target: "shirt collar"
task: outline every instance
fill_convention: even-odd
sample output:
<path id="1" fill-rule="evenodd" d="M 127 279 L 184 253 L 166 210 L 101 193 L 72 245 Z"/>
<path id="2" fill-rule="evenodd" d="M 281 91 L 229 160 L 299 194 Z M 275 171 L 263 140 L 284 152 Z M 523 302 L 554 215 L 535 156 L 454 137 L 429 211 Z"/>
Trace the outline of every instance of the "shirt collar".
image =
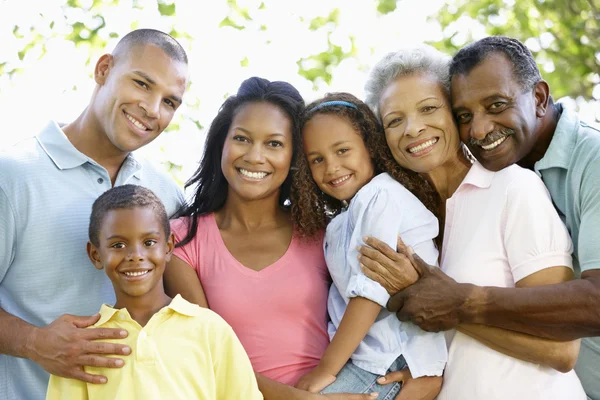
<path id="1" fill-rule="evenodd" d="M 467 174 L 459 186 L 457 193 L 464 185 L 471 185 L 482 189 L 489 188 L 493 179 L 495 172 L 485 169 L 478 161 L 474 161 L 472 165 Z"/>
<path id="2" fill-rule="evenodd" d="M 88 162 L 95 165 L 100 166 L 98 163 L 75 148 L 55 121 L 50 121 L 42 131 L 37 136 L 37 141 L 45 152 L 58 168 L 62 170 L 76 168 Z M 126 167 L 130 174 L 138 179 L 142 179 L 142 164 L 136 158 L 133 153 L 129 153 L 121 168 Z"/>
<path id="3" fill-rule="evenodd" d="M 42 131 L 36 137 L 38 142 L 42 148 L 59 169 L 69 169 L 78 167 L 85 163 L 91 161 L 88 157 L 75 148 L 55 121 L 50 121 Z"/>
<path id="4" fill-rule="evenodd" d="M 178 294 L 172 300 L 170 304 L 160 310 L 159 313 L 171 310 L 185 316 L 194 316 L 198 315 L 198 306 L 187 301 Z M 132 319 L 127 309 L 126 308 L 120 309 L 116 309 L 106 304 L 103 304 L 99 312 L 101 317 L 94 326 L 100 327 L 117 315 L 125 315 L 128 319 Z"/>
<path id="5" fill-rule="evenodd" d="M 576 133 L 580 125 L 580 120 L 577 113 L 564 107 L 560 104 L 556 105 L 561 115 L 549 146 L 546 152 L 542 158 L 534 164 L 534 170 L 539 175 L 541 170 L 557 167 L 562 168 L 567 168 L 570 164 L 577 137 Z"/>

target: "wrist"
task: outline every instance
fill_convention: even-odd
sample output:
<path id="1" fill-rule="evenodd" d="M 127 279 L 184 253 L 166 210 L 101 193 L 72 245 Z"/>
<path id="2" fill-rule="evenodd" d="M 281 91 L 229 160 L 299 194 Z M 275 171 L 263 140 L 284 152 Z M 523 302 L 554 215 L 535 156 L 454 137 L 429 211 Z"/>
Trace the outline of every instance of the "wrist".
<path id="1" fill-rule="evenodd" d="M 21 347 L 20 352 L 24 358 L 35 360 L 37 356 L 38 352 L 36 347 L 37 339 L 41 332 L 41 328 L 31 325 L 24 333 Z"/>
<path id="2" fill-rule="evenodd" d="M 461 283 L 459 286 L 459 291 L 463 297 L 463 301 L 459 309 L 459 318 L 461 323 L 484 324 L 484 316 L 485 304 L 487 297 L 487 292 L 485 288 L 471 284 Z"/>

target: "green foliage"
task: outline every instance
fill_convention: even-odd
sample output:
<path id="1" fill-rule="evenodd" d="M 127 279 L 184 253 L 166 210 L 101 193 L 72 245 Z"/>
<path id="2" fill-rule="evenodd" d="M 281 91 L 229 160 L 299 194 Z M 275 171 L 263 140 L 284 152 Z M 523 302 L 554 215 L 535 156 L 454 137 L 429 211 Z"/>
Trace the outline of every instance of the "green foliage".
<path id="1" fill-rule="evenodd" d="M 397 1 L 399 0 L 378 0 L 377 3 L 377 11 L 382 14 L 387 14 L 396 10 L 397 6 Z"/>
<path id="2" fill-rule="evenodd" d="M 175 3 L 169 4 L 165 3 L 162 1 L 158 1 L 158 9 L 161 15 L 166 16 L 174 16 L 175 14 L 176 9 L 175 7 Z"/>
<path id="3" fill-rule="evenodd" d="M 592 98 L 592 91 L 595 85 L 592 79 L 600 73 L 600 4 L 594 4 L 594 0 L 483 0 L 475 2 L 467 0 L 455 0 L 446 4 L 434 18 L 439 22 L 444 30 L 445 39 L 433 45 L 452 54 L 466 43 L 458 38 L 465 37 L 469 43 L 474 38 L 467 32 L 467 36 L 462 36 L 461 26 L 469 26 L 464 19 L 476 22 L 484 27 L 489 35 L 504 35 L 514 37 L 526 43 L 534 55 L 544 78 L 549 82 L 553 95 L 557 98 L 565 96 Z"/>

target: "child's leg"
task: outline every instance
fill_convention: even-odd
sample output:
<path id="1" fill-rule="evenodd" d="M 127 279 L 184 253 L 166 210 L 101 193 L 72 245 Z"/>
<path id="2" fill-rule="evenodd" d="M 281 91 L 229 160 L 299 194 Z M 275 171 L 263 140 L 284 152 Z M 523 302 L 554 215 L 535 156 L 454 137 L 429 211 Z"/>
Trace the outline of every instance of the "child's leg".
<path id="1" fill-rule="evenodd" d="M 396 382 L 388 385 L 379 385 L 376 381 L 380 376 L 364 370 L 356 366 L 350 361 L 348 362 L 337 375 L 336 381 L 321 391 L 322 394 L 333 393 L 366 393 L 379 392 L 378 400 L 393 400 L 400 391 L 402 385 Z M 394 362 L 387 371 L 387 373 L 400 370 L 406 366 L 406 363 L 403 356 L 399 356 Z"/>

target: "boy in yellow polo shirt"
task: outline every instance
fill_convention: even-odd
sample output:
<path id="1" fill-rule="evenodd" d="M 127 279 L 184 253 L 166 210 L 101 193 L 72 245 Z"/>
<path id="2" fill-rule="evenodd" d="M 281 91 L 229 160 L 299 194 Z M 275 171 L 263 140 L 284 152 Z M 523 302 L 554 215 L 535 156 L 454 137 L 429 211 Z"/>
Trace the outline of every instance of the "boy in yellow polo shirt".
<path id="1" fill-rule="evenodd" d="M 164 293 L 162 276 L 175 244 L 164 206 L 150 190 L 134 185 L 124 185 L 110 189 L 98 198 L 93 205 L 89 230 L 90 241 L 87 245 L 88 256 L 96 267 L 104 270 L 112 282 L 116 297 L 115 306 L 103 305 L 100 311 L 101 317 L 94 327 L 120 328 L 129 332 L 126 338 L 112 341 L 128 345 L 132 350 L 122 368 L 84 367 L 87 373 L 106 375 L 108 383 L 95 385 L 72 379 L 51 376 L 46 399 L 103 399 L 142 399 L 146 400 L 159 399 L 233 399 L 262 399 L 250 362 L 241 344 L 228 324 L 214 312 L 190 303 L 178 295 L 172 299 Z"/>

